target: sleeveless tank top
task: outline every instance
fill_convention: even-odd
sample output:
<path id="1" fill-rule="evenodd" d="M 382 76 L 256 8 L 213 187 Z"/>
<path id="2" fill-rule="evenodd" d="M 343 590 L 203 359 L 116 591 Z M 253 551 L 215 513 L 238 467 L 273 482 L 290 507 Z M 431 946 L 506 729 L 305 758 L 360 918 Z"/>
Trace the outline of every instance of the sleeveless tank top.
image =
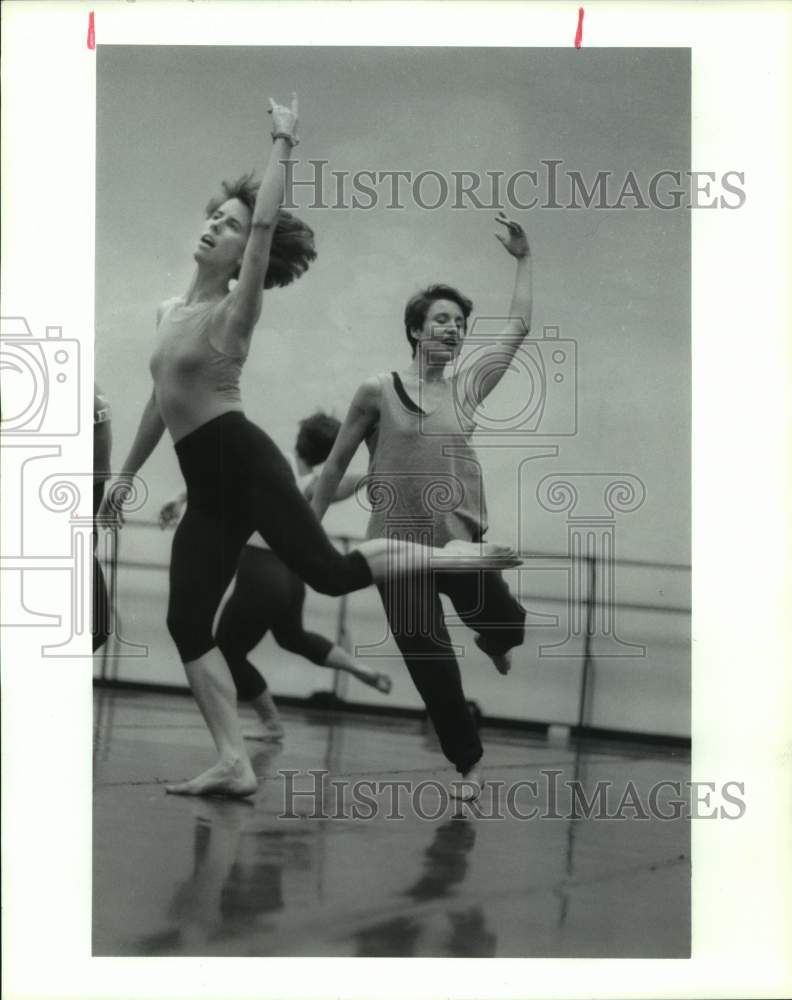
<path id="1" fill-rule="evenodd" d="M 397 373 L 379 375 L 382 391 L 379 423 L 366 441 L 370 457 L 367 481 L 368 498 L 372 510 L 366 538 L 395 537 L 441 546 L 453 539 L 479 541 L 487 529 L 487 513 L 480 466 L 470 439 L 476 424 L 456 406 L 454 380 L 446 382 L 444 395 L 436 408 L 427 414 L 409 397 Z"/>
<path id="2" fill-rule="evenodd" d="M 219 303 L 195 303 L 188 306 L 180 299 L 172 299 L 166 305 L 158 326 L 158 341 L 150 362 L 150 369 L 154 382 L 157 400 L 161 415 L 175 442 L 209 421 L 229 411 L 243 411 L 239 382 L 246 354 L 231 355 L 218 348 L 211 340 L 211 328 Z"/>

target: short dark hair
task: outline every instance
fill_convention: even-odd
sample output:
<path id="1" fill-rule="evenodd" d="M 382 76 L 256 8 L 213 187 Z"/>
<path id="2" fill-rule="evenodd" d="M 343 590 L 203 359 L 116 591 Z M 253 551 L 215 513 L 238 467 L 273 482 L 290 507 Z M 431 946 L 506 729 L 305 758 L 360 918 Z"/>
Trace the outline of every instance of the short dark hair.
<path id="1" fill-rule="evenodd" d="M 297 454 L 311 467 L 321 464 L 326 460 L 334 444 L 341 425 L 339 420 L 320 411 L 318 411 L 310 416 L 300 421 L 296 447 Z"/>
<path id="2" fill-rule="evenodd" d="M 466 323 L 473 309 L 473 302 L 452 286 L 444 284 L 433 284 L 412 296 L 405 307 L 404 320 L 407 339 L 411 347 L 413 356 L 415 356 L 417 343 L 416 339 L 413 335 L 413 331 L 421 328 L 425 321 L 427 313 L 432 302 L 442 299 L 453 301 L 459 306 L 463 313 Z"/>
<path id="3" fill-rule="evenodd" d="M 303 275 L 317 256 L 313 230 L 293 213 L 280 209 L 271 247 L 269 263 L 263 284 L 263 288 L 285 287 Z M 221 185 L 223 194 L 212 198 L 206 206 L 206 218 L 210 216 L 228 199 L 237 199 L 247 207 L 252 216 L 260 183 L 254 180 L 251 172 L 233 181 L 223 181 Z M 237 272 L 233 277 L 239 277 Z"/>

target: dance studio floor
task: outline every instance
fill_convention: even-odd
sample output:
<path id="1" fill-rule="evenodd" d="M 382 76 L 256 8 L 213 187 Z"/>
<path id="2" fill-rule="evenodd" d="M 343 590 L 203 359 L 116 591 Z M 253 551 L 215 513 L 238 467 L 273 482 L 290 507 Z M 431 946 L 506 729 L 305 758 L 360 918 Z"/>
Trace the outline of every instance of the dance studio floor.
<path id="1" fill-rule="evenodd" d="M 251 741 L 247 744 L 262 785 L 254 799 L 244 802 L 166 796 L 163 784 L 191 776 L 214 761 L 210 741 L 192 700 L 176 695 L 99 690 L 95 702 L 93 953 L 103 956 L 680 957 L 690 954 L 690 828 L 687 819 L 635 818 L 624 796 L 637 792 L 639 813 L 655 783 L 689 780 L 689 760 L 685 754 L 594 745 L 583 750 L 512 731 L 483 729 L 487 785 L 476 807 L 453 806 L 442 791 L 452 774 L 422 721 L 366 716 L 334 717 L 303 709 L 285 709 L 286 740 L 280 746 Z M 608 810 L 626 818 L 574 818 L 567 783 L 576 780 L 590 793 L 596 781 L 609 781 Z M 321 779 L 308 771 L 329 771 L 328 781 L 348 781 L 343 790 L 326 784 L 322 804 L 317 795 L 287 797 L 288 787 L 311 791 Z M 352 783 L 368 779 L 382 784 L 354 792 Z M 658 799 L 667 816 L 673 791 Z M 539 818 L 523 819 L 533 807 L 541 810 Z M 256 728 L 252 716 L 245 716 L 247 730 Z"/>

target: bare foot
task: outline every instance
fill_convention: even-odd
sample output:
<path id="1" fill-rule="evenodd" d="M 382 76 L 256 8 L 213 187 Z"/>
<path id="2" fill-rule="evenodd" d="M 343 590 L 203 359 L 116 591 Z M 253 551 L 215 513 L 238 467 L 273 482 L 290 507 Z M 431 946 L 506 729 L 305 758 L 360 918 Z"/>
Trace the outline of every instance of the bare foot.
<path id="1" fill-rule="evenodd" d="M 392 679 L 387 674 L 373 672 L 368 674 L 362 673 L 357 675 L 358 679 L 363 683 L 373 688 L 386 695 L 390 694 L 392 687 Z"/>
<path id="2" fill-rule="evenodd" d="M 269 742 L 275 742 L 283 740 L 285 732 L 280 715 L 269 691 L 265 690 L 250 703 L 262 723 L 261 728 L 245 733 L 245 738 L 255 740 Z"/>
<path id="3" fill-rule="evenodd" d="M 248 761 L 239 759 L 233 762 L 219 762 L 211 768 L 194 778 L 188 781 L 166 786 L 166 793 L 175 795 L 192 796 L 220 796 L 238 798 L 243 798 L 254 794 L 258 786 L 258 781 Z"/>
<path id="4" fill-rule="evenodd" d="M 487 641 L 485 636 L 476 635 L 474 638 L 475 643 L 482 652 L 491 659 L 497 670 L 501 675 L 505 675 L 510 672 L 512 664 L 510 651 L 503 653 L 497 653 L 490 651 L 487 647 Z"/>
<path id="5" fill-rule="evenodd" d="M 459 778 L 451 782 L 449 786 L 450 794 L 452 798 L 462 801 L 472 801 L 478 798 L 481 792 L 481 772 L 478 764 L 475 764 Z"/>
<path id="6" fill-rule="evenodd" d="M 243 735 L 245 739 L 263 742 L 279 742 L 283 741 L 285 734 L 285 730 L 279 718 L 265 723 L 255 730 L 245 731 Z"/>
<path id="7" fill-rule="evenodd" d="M 432 569 L 446 569 L 450 571 L 460 571 L 480 569 L 504 569 L 522 565 L 522 560 L 511 547 L 490 543 L 481 543 L 469 542 L 457 539 L 448 542 L 442 549 L 442 555 L 434 557 L 432 561 Z"/>

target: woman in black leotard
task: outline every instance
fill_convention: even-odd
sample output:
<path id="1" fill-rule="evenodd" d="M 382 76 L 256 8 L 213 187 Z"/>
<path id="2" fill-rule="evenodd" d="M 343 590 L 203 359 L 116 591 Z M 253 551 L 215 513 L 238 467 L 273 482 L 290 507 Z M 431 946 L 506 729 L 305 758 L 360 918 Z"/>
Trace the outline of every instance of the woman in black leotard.
<path id="1" fill-rule="evenodd" d="M 257 780 L 245 750 L 236 707 L 236 695 L 229 669 L 212 636 L 212 621 L 247 539 L 257 530 L 286 565 L 317 591 L 336 596 L 400 574 L 436 569 L 459 570 L 519 564 L 510 548 L 456 542 L 442 549 L 375 538 L 346 555 L 336 551 L 297 486 L 287 461 L 265 433 L 245 418 L 239 391 L 239 378 L 261 310 L 264 289 L 287 285 L 304 273 L 315 256 L 312 230 L 280 208 L 283 197 L 283 165 L 296 144 L 297 106 L 295 95 L 290 108 L 271 103 L 273 148 L 259 187 L 246 178 L 210 204 L 204 231 L 193 254 L 197 267 L 185 297 L 164 302 L 158 312 L 158 344 L 150 363 L 154 386 L 129 455 L 106 503 L 109 510 L 122 506 L 135 476 L 167 428 L 173 440 L 188 492 L 187 511 L 176 532 L 172 549 L 167 624 L 185 667 L 187 679 L 215 743 L 219 761 L 196 778 L 166 787 L 171 794 L 248 796 L 257 789 Z"/>

